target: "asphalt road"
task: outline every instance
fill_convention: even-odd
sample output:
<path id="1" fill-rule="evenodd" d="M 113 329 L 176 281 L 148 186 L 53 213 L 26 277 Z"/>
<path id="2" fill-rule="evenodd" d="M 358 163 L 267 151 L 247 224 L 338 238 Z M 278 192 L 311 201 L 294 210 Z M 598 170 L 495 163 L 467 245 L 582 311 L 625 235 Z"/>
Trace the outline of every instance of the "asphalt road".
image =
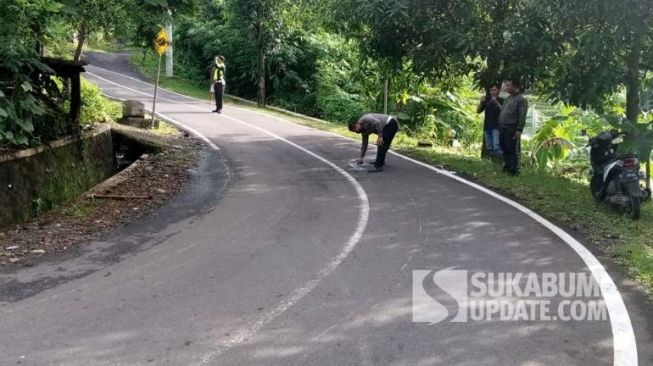
<path id="1" fill-rule="evenodd" d="M 649 323 L 651 308 L 632 290 L 605 292 L 599 297 L 609 302 L 610 321 L 482 321 L 427 323 L 413 323 L 413 270 L 438 271 L 452 267 L 475 272 L 602 273 L 589 252 L 574 250 L 569 242 L 509 203 L 440 173 L 395 155 L 389 155 L 385 172 L 373 175 L 351 169 L 348 162 L 357 154 L 359 143 L 227 104 L 222 115 L 213 114 L 209 104 L 161 90 L 157 111 L 203 136 L 210 143 L 190 187 L 156 215 L 117 230 L 104 241 L 87 244 L 65 262 L 50 262 L 14 273 L 0 273 L 0 364 L 5 365 L 440 365 L 653 365 Z M 152 86 L 90 65 L 86 77 L 101 86 L 107 95 L 151 103 Z M 442 304 L 451 299 L 445 293 L 424 289 Z M 102 66 L 111 68 L 118 61 L 104 59 Z M 621 289 L 628 288 L 612 270 Z M 599 282 L 607 286 L 613 281 L 603 277 Z"/>

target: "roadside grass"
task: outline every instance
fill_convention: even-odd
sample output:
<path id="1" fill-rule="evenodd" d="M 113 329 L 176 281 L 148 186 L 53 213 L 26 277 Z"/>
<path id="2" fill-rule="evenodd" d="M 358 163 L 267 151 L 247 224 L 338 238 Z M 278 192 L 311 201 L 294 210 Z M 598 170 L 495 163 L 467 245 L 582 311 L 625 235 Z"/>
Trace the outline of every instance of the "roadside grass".
<path id="1" fill-rule="evenodd" d="M 109 41 L 102 39 L 97 39 L 87 43 L 84 47 L 84 52 L 90 51 L 92 52 L 111 53 L 115 53 L 119 52 L 124 48 L 117 42 L 113 41 Z"/>
<path id="2" fill-rule="evenodd" d="M 639 221 L 635 221 L 602 205 L 597 205 L 590 194 L 587 184 L 554 176 L 548 173 L 534 170 L 524 167 L 520 176 L 516 178 L 503 174 L 501 166 L 484 159 L 473 153 L 465 150 L 443 147 L 421 148 L 417 147 L 417 140 L 400 131 L 395 139 L 393 150 L 426 163 L 454 171 L 486 187 L 496 191 L 521 203 L 557 224 L 563 226 L 572 234 L 582 235 L 587 246 L 609 257 L 627 271 L 629 275 L 644 284 L 649 290 L 653 289 L 653 208 L 651 202 L 642 203 L 642 216 Z M 361 136 L 349 132 L 345 124 L 327 122 L 267 108 L 263 108 L 228 97 L 227 102 L 240 107 L 261 112 L 303 125 L 357 139 Z M 167 79 L 162 77 L 162 85 L 170 90 L 201 99 L 207 99 L 208 92 L 191 82 L 180 79 Z M 151 79 L 155 76 L 156 63 L 146 62 L 143 67 L 139 61 L 134 63 L 144 75 Z M 352 150 L 352 158 L 357 153 Z"/>
<path id="3" fill-rule="evenodd" d="M 82 218 L 86 217 L 96 210 L 98 206 L 96 202 L 90 201 L 86 201 L 80 204 L 73 203 L 69 206 L 63 209 L 63 213 L 67 216 L 74 218 Z"/>
<path id="4" fill-rule="evenodd" d="M 180 130 L 170 124 L 159 119 L 157 119 L 159 125 L 155 128 L 147 129 L 148 132 L 161 136 L 175 136 L 180 133 Z M 151 113 L 145 113 L 145 119 L 150 120 L 152 116 Z"/>
<path id="5" fill-rule="evenodd" d="M 159 121 L 159 123 L 158 127 L 151 130 L 150 131 L 158 135 L 169 136 L 174 136 L 180 133 L 178 129 L 171 125 L 163 121 Z"/>
<path id="6" fill-rule="evenodd" d="M 165 54 L 162 59 L 161 66 L 160 86 L 173 91 L 199 99 L 208 101 L 209 95 L 209 85 L 204 89 L 201 88 L 195 83 L 176 76 L 171 78 L 165 77 Z M 148 52 L 143 59 L 141 52 L 133 51 L 131 57 L 131 63 L 146 77 L 153 82 L 156 81 L 158 59 L 153 53 Z"/>

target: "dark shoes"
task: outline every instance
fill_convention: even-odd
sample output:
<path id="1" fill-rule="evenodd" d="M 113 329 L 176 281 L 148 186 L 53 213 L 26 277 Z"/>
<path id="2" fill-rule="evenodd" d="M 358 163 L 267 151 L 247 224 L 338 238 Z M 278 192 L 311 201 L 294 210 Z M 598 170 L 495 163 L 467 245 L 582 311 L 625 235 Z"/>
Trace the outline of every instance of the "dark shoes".
<path id="1" fill-rule="evenodd" d="M 369 173 L 376 173 L 383 172 L 383 167 L 376 167 L 376 166 L 372 168 L 367 171 Z"/>
<path id="2" fill-rule="evenodd" d="M 216 110 L 218 109 L 214 110 L 211 112 L 221 114 L 221 110 Z"/>
<path id="3" fill-rule="evenodd" d="M 520 173 L 519 171 L 513 171 L 504 167 L 503 172 L 511 176 L 517 177 L 521 174 Z"/>

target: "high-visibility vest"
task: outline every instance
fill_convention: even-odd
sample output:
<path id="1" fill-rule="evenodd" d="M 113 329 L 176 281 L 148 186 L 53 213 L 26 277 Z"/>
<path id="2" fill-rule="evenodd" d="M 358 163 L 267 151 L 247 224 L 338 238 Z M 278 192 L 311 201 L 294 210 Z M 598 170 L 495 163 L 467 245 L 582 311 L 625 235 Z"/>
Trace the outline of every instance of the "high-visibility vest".
<path id="1" fill-rule="evenodd" d="M 214 70 L 213 76 L 213 80 L 215 81 L 224 80 L 224 65 L 220 66 L 216 66 Z"/>

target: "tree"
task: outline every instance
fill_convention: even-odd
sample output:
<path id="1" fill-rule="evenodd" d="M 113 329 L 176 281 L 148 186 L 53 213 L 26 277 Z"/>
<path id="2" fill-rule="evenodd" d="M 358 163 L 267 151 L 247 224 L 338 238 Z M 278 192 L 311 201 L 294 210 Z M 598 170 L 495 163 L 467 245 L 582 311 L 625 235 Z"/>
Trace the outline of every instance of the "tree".
<path id="1" fill-rule="evenodd" d="M 547 62 L 556 55 L 562 44 L 559 34 L 553 31 L 547 16 L 534 0 L 491 0 L 480 2 L 472 0 L 449 1 L 445 0 L 334 0 L 336 20 L 343 23 L 347 35 L 361 40 L 363 46 L 372 55 L 386 59 L 398 66 L 402 61 L 411 60 L 416 71 L 437 79 L 453 75 L 462 76 L 472 73 L 479 85 L 485 87 L 508 76 L 517 76 L 527 81 L 531 81 L 546 68 Z"/>
<path id="2" fill-rule="evenodd" d="M 75 60 L 79 60 L 82 54 L 83 48 L 86 41 L 93 32 L 103 32 L 110 34 L 116 29 L 120 29 L 127 21 L 127 10 L 132 9 L 134 4 L 127 4 L 121 0 L 75 0 L 67 4 L 65 11 L 67 15 L 67 22 L 72 25 L 76 33 L 76 39 L 77 43 L 73 58 Z"/>
<path id="3" fill-rule="evenodd" d="M 565 50 L 553 64 L 545 86 L 554 99 L 585 107 L 592 107 L 602 112 L 606 100 L 620 88 L 626 86 L 626 117 L 635 123 L 638 119 L 640 112 L 640 92 L 643 70 L 648 66 L 643 62 L 645 54 L 651 55 L 653 44 L 653 2 L 646 0 L 605 1 L 601 0 L 575 0 L 562 3 L 552 0 L 542 3 L 550 10 L 552 22 L 565 34 Z"/>
<path id="4" fill-rule="evenodd" d="M 285 5 L 287 4 L 287 0 L 230 0 L 230 8 L 238 23 L 243 24 L 250 34 L 251 38 L 256 45 L 257 55 L 257 66 L 258 104 L 262 106 L 266 104 L 267 93 L 266 89 L 267 59 L 273 48 L 278 44 L 283 25 L 281 21 L 280 13 Z"/>
<path id="5" fill-rule="evenodd" d="M 653 54 L 653 2 L 646 0 L 605 1 L 601 0 L 573 0 L 562 3 L 552 0 L 542 2 L 550 11 L 555 24 L 565 35 L 565 50 L 551 66 L 551 71 L 543 85 L 553 99 L 601 111 L 605 109 L 607 99 L 622 88 L 626 88 L 625 116 L 629 123 L 619 124 L 632 132 L 640 129 L 641 133 L 630 133 L 626 145 L 635 146 L 651 146 L 650 142 L 642 141 L 642 136 L 651 140 L 651 133 L 646 133 L 647 125 L 637 126 L 641 113 L 641 97 L 642 81 L 647 71 L 653 69 L 649 63 Z M 650 149 L 638 148 L 642 160 L 646 162 L 647 178 L 647 187 L 650 187 Z"/>
<path id="6" fill-rule="evenodd" d="M 533 0 L 488 0 L 484 1 L 466 0 L 451 1 L 445 0 L 334 0 L 336 20 L 344 24 L 344 31 L 348 36 L 359 40 L 367 53 L 388 63 L 394 75 L 403 63 L 409 63 L 416 74 L 422 76 L 423 80 L 442 86 L 445 91 L 452 90 L 459 86 L 449 81 L 458 81 L 464 76 L 473 75 L 477 86 L 484 90 L 508 77 L 519 77 L 529 84 L 546 69 L 547 61 L 555 56 L 561 46 L 560 35 L 552 31 L 546 16 Z M 485 141 L 481 141 L 481 155 L 486 156 Z"/>

